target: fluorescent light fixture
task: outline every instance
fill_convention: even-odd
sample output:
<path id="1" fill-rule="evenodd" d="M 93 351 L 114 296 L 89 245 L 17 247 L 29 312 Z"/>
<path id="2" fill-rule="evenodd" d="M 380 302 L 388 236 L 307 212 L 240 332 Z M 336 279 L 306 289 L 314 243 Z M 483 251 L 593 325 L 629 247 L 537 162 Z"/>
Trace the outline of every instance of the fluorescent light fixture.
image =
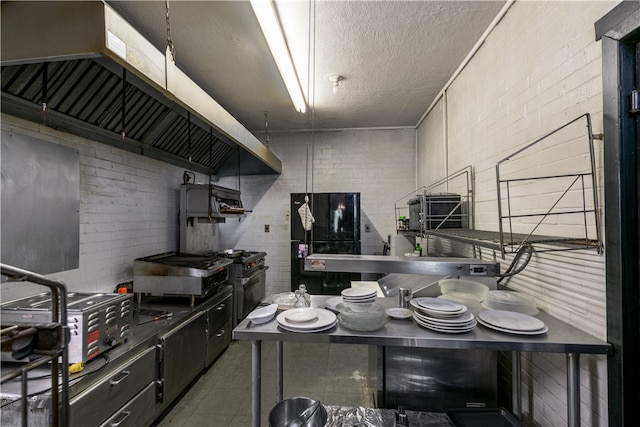
<path id="1" fill-rule="evenodd" d="M 294 106 L 299 113 L 306 113 L 306 103 L 284 36 L 283 32 L 277 17 L 273 2 L 270 0 L 251 0 L 250 3 L 258 20 L 279 70 Z"/>

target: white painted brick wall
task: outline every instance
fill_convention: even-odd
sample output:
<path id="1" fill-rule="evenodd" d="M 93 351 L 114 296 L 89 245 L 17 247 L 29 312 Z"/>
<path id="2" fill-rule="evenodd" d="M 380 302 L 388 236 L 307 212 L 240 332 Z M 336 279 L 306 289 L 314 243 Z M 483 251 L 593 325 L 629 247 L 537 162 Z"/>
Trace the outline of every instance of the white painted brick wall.
<path id="1" fill-rule="evenodd" d="M 362 130 L 315 132 L 313 137 L 308 133 L 270 133 L 270 149 L 282 160 L 283 170 L 281 176 L 243 176 L 240 181 L 243 205 L 254 211 L 240 222 L 233 220 L 220 225 L 221 246 L 266 251 L 269 268 L 267 275 L 267 287 L 269 292 L 282 292 L 290 290 L 290 215 L 297 216 L 297 212 L 290 212 L 290 193 L 312 192 L 360 192 L 362 217 L 361 226 L 361 249 L 363 254 L 380 253 L 388 235 L 395 234 L 395 217 L 394 202 L 415 188 L 415 129 L 398 129 L 394 130 Z M 221 185 L 237 189 L 237 178 L 230 177 L 219 180 Z M 364 233 L 364 224 L 371 224 L 371 232 Z M 264 233 L 264 224 L 270 224 L 270 233 Z M 309 170 L 307 173 L 307 148 L 309 148 Z"/>
<path id="2" fill-rule="evenodd" d="M 595 41 L 593 24 L 619 2 L 539 2 L 517 1 L 490 35 L 475 56 L 447 91 L 448 171 L 455 171 L 469 165 L 475 168 L 475 225 L 480 230 L 498 230 L 495 165 L 499 161 L 534 140 L 584 113 L 591 113 L 596 134 L 602 130 L 601 58 L 600 43 Z M 541 309 L 601 339 L 606 339 L 605 257 L 593 251 L 537 253 L 524 271 L 508 281 L 509 287 L 532 295 Z M 532 424 L 543 426 L 566 425 L 566 362 L 562 355 L 528 354 L 523 365 L 526 402 L 522 406 Z M 589 166 L 586 151 L 586 128 L 582 124 L 564 131 L 548 143 L 528 152 L 500 171 L 513 177 L 582 172 Z M 607 425 L 606 357 L 584 356 L 581 361 L 582 426 Z M 557 182 L 544 181 L 519 187 L 511 201 L 515 213 L 533 212 L 556 199 L 560 191 Z M 418 152 L 441 152 L 442 125 L 433 125 L 443 114 L 434 108 L 418 129 Z M 571 217 L 556 217 L 539 234 L 582 236 L 581 222 Z M 596 141 L 596 157 L 601 209 L 604 199 L 602 195 L 602 142 Z M 560 205 L 566 209 L 581 205 L 581 195 L 573 190 Z M 443 177 L 418 163 L 418 176 L 435 181 Z M 482 252 L 484 258 L 493 259 L 493 253 L 485 248 Z M 503 270 L 510 264 L 512 256 L 501 262 Z M 450 245 L 472 256 L 471 249 Z M 590 237 L 596 236 L 591 218 Z"/>

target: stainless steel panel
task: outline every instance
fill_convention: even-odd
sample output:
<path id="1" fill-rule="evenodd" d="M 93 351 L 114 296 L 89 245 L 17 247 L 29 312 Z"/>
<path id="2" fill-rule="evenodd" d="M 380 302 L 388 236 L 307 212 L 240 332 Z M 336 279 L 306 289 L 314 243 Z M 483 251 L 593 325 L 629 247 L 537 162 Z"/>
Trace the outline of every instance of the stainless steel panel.
<path id="1" fill-rule="evenodd" d="M 155 405 L 156 387 L 155 381 L 147 385 L 142 391 L 105 422 L 100 427 L 141 427 L 150 425 L 155 418 L 156 414 L 154 409 Z"/>
<path id="2" fill-rule="evenodd" d="M 205 362 L 208 367 L 222 351 L 228 346 L 231 341 L 232 319 L 232 309 L 233 299 L 231 293 L 227 297 L 206 311 L 207 318 Z"/>
<path id="3" fill-rule="evenodd" d="M 312 254 L 305 259 L 305 270 L 310 271 L 369 273 L 401 273 L 431 275 L 476 276 L 483 276 L 492 277 L 500 273 L 500 264 L 479 259 L 439 257 L 411 257 L 399 256 L 332 254 Z"/>
<path id="4" fill-rule="evenodd" d="M 163 354 L 160 369 L 164 392 L 161 407 L 163 411 L 198 374 L 205 366 L 206 342 L 206 317 L 205 312 L 200 312 L 178 327 L 161 336 L 159 340 Z"/>
<path id="5" fill-rule="evenodd" d="M 186 75 L 162 52 L 157 49 L 109 6 L 102 2 L 4 2 L 2 9 L 2 37 L 16 41 L 2 49 L 3 82 L 12 82 L 13 86 L 3 85 L 3 110 L 36 121 L 42 104 L 42 63 L 62 67 L 62 73 L 49 72 L 49 86 L 59 88 L 63 96 L 52 96 L 48 103 L 48 121 L 87 137 L 140 154 L 142 145 L 146 155 L 206 173 L 212 170 L 219 176 L 236 175 L 238 158 L 245 174 L 282 173 L 281 161 L 263 144 Z M 126 110 L 127 138 L 121 138 L 120 103 L 117 99 L 124 82 L 127 86 Z M 80 74 L 81 80 L 71 77 L 78 68 L 99 68 L 95 73 Z M 99 112 L 99 117 L 85 118 L 80 110 L 86 105 L 92 105 L 88 110 Z M 192 125 L 192 150 L 187 150 L 188 126 Z M 32 73 L 39 77 L 20 79 L 21 73 Z M 145 131 L 135 129 L 153 122 L 153 128 Z M 124 68 L 127 73 L 126 81 L 120 77 Z M 216 143 L 211 155 L 209 150 L 212 140 Z M 5 72 L 19 76 L 9 79 Z M 79 91 L 82 95 L 81 99 L 75 99 Z M 35 99 L 28 94 L 38 93 Z"/>
<path id="6" fill-rule="evenodd" d="M 235 286 L 236 296 L 236 305 L 237 321 L 244 319 L 247 315 L 250 312 L 264 299 L 266 292 L 266 271 L 269 267 L 265 266 L 254 272 L 251 276 L 244 278 L 237 278 Z"/>
<path id="7" fill-rule="evenodd" d="M 207 310 L 207 315 L 208 329 L 213 330 L 217 329 L 227 322 L 231 318 L 232 306 L 232 295 L 230 295 L 224 299 L 224 300 Z"/>
<path id="8" fill-rule="evenodd" d="M 79 268 L 79 153 L 69 148 L 30 137 L 2 130 L 1 135 L 1 168 L 2 172 L 1 185 L 1 261 L 6 264 L 43 274 L 47 274 Z"/>
<path id="9" fill-rule="evenodd" d="M 149 293 L 155 295 L 191 295 L 202 296 L 203 292 L 203 278 L 199 277 L 179 276 L 173 276 L 169 277 L 163 276 L 147 276 L 141 275 L 135 277 L 134 290 L 137 293 Z"/>
<path id="10" fill-rule="evenodd" d="M 84 427 L 90 425 L 98 425 L 102 423 L 132 398 L 146 385 L 155 380 L 156 376 L 156 347 L 151 347 L 125 363 L 114 372 L 112 372 L 101 380 L 75 397 L 70 402 L 70 426 Z"/>

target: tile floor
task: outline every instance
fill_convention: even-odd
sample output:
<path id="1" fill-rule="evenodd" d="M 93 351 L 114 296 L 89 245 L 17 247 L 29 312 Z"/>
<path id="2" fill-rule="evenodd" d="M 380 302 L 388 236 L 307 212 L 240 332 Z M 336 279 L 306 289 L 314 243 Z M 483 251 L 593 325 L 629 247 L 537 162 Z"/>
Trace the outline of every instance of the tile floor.
<path id="1" fill-rule="evenodd" d="M 284 397 L 304 396 L 320 400 L 323 404 L 374 407 L 372 384 L 376 384 L 368 376 L 368 346 L 362 345 L 299 343 L 284 342 L 283 346 L 284 356 Z M 191 387 L 156 423 L 157 427 L 183 426 L 188 427 L 206 426 L 215 427 L 240 426 L 245 427 L 251 425 L 251 343 L 243 341 L 233 341 L 220 358 L 194 382 Z M 262 377 L 261 426 L 268 426 L 268 415 L 275 403 L 275 342 L 262 342 Z"/>

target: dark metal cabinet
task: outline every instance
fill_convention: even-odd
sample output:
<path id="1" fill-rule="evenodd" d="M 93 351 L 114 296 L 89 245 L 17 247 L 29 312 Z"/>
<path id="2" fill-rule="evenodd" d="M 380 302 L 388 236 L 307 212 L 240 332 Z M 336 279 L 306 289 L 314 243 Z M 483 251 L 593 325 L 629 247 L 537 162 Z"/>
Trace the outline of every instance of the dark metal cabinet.
<path id="1" fill-rule="evenodd" d="M 206 311 L 200 311 L 176 327 L 160 336 L 159 341 L 160 407 L 164 410 L 190 383 L 205 367 L 206 339 Z"/>
<path id="2" fill-rule="evenodd" d="M 100 380 L 70 400 L 70 426 L 82 427 L 92 425 L 99 425 L 114 416 L 125 405 L 144 389 L 150 387 L 155 391 L 156 365 L 156 347 L 149 347 L 126 361 L 115 369 L 111 370 Z M 151 421 L 155 416 L 153 404 L 149 407 L 144 409 L 147 421 Z"/>

